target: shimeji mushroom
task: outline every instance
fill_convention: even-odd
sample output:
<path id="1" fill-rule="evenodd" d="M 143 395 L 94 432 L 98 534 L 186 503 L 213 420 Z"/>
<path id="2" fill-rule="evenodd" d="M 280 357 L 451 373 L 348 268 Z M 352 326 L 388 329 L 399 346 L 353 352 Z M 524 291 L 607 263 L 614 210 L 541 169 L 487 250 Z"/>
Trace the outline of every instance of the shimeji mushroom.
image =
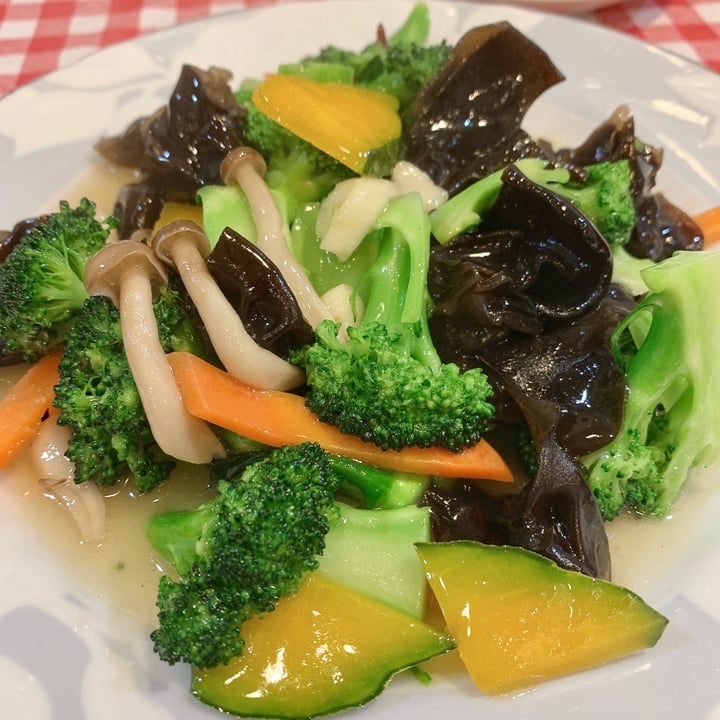
<path id="1" fill-rule="evenodd" d="M 119 309 L 124 348 L 154 439 L 163 451 L 176 459 L 197 464 L 206 464 L 214 458 L 225 457 L 225 451 L 220 441 L 205 422 L 189 414 L 186 410 L 165 353 L 160 342 L 157 323 L 153 309 L 153 299 L 157 289 L 168 282 L 167 271 L 150 248 L 137 239 L 112 241 L 92 256 L 86 266 L 84 277 L 85 286 L 90 294 L 107 296 Z"/>
<path id="2" fill-rule="evenodd" d="M 285 222 L 274 198 L 264 179 L 267 167 L 262 155 L 251 147 L 239 147 L 230 151 L 225 157 L 221 166 L 221 175 L 225 184 L 237 183 L 247 199 L 251 209 L 257 230 L 257 246 L 276 264 L 295 296 L 306 320 L 314 329 L 322 320 L 333 318 L 330 309 L 314 289 L 305 271 L 292 254 L 288 244 L 285 232 Z"/>
<path id="3" fill-rule="evenodd" d="M 151 245 L 158 258 L 178 272 L 202 320 L 216 354 L 230 374 L 250 385 L 264 389 L 288 390 L 299 386 L 304 382 L 305 376 L 303 371 L 272 352 L 258 345 L 248 333 L 242 321 L 209 272 L 205 260 L 211 251 L 210 242 L 199 226 L 188 220 L 175 220 L 161 227 L 152 238 Z"/>

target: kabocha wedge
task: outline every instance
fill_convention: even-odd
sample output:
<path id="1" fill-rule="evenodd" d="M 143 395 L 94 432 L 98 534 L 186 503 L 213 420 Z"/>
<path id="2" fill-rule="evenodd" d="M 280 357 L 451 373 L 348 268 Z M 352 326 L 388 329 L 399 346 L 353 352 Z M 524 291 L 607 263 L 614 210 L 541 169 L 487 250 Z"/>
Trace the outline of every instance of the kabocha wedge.
<path id="1" fill-rule="evenodd" d="M 553 678 L 597 666 L 655 645 L 663 633 L 668 620 L 631 591 L 612 583 L 562 569 L 547 558 L 523 549 L 505 546 L 492 546 L 470 541 L 420 544 L 417 549 L 431 587 L 438 601 L 449 630 L 456 640 L 459 653 L 473 681 L 482 692 L 493 694 L 511 692 Z"/>
<path id="2" fill-rule="evenodd" d="M 389 94 L 340 83 L 321 83 L 299 76 L 275 74 L 267 77 L 253 92 L 252 101 L 258 109 L 279 124 L 359 174 L 385 174 L 397 159 L 397 149 L 402 130 L 397 98 Z"/>
<path id="3" fill-rule="evenodd" d="M 396 673 L 452 649 L 455 645 L 448 636 L 404 613 L 352 591 L 316 572 L 307 577 L 296 594 L 282 599 L 273 612 L 246 622 L 242 630 L 245 643 L 245 653 L 227 664 L 193 673 L 192 692 L 203 702 L 238 716 L 283 718 L 296 720 L 320 716 L 365 704 L 379 694 Z"/>

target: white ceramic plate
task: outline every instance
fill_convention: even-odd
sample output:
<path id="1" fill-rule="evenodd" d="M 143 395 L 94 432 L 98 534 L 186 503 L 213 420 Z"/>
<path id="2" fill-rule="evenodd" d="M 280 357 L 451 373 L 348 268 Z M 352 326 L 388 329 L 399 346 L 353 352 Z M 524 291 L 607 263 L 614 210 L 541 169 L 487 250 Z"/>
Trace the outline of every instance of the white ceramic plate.
<path id="1" fill-rule="evenodd" d="M 3 180 L 0 198 L 0 227 L 8 227 L 20 217 L 55 208 L 57 200 L 71 193 L 93 159 L 91 145 L 97 137 L 123 129 L 129 121 L 165 102 L 183 62 L 232 68 L 237 78 L 259 74 L 330 43 L 355 48 L 372 38 L 379 20 L 393 29 L 405 18 L 411 3 L 383 0 L 329 2 L 293 3 L 193 23 L 108 49 L 16 91 L 0 102 L 0 166 Z M 619 521 L 611 527 L 617 580 L 635 589 L 672 620 L 657 648 L 600 669 L 547 684 L 514 697 L 490 700 L 479 695 L 465 677 L 440 665 L 428 688 L 405 676 L 395 679 L 386 693 L 355 716 L 390 720 L 399 716 L 421 719 L 482 717 L 488 720 L 524 717 L 602 719 L 635 715 L 657 719 L 720 718 L 720 499 L 712 494 L 714 472 L 693 479 L 671 522 L 645 523 L 630 531 Z M 122 613 L 93 582 L 83 583 L 66 568 L 63 557 L 81 551 L 71 533 L 64 539 L 53 535 L 53 524 L 28 522 L 23 484 L 0 477 L 0 718 L 31 720 L 197 720 L 219 716 L 190 698 L 188 691 L 188 669 L 163 665 L 154 657 L 147 636 L 150 625 L 142 614 Z M 629 104 L 644 139 L 666 149 L 660 188 L 691 213 L 720 202 L 720 125 L 717 109 L 720 78 L 702 68 L 631 39 L 577 20 L 506 7 L 473 3 L 431 2 L 434 39 L 453 39 L 472 26 L 506 18 L 548 50 L 568 80 L 545 94 L 528 114 L 525 127 L 533 133 L 572 146 L 621 103 Z M 133 583 L 131 566 L 119 576 Z"/>

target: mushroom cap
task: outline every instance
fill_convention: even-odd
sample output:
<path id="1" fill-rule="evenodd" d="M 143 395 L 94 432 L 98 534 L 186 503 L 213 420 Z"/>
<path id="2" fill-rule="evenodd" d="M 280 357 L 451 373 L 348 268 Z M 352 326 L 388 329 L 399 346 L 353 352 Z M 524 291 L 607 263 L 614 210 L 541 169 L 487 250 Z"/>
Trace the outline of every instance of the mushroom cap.
<path id="1" fill-rule="evenodd" d="M 223 182 L 227 185 L 232 184 L 235 180 L 237 170 L 246 164 L 250 164 L 260 177 L 264 177 L 267 170 L 267 165 L 264 158 L 258 151 L 253 148 L 245 146 L 241 146 L 233 149 L 226 155 L 221 164 L 220 172 Z"/>
<path id="2" fill-rule="evenodd" d="M 173 249 L 179 243 L 191 242 L 204 260 L 211 252 L 211 246 L 208 238 L 200 227 L 192 221 L 182 219 L 169 222 L 161 227 L 154 235 L 151 242 L 152 249 L 158 258 L 167 265 L 174 267 Z"/>
<path id="3" fill-rule="evenodd" d="M 117 307 L 119 301 L 120 290 L 126 273 L 132 271 L 139 271 L 146 275 L 154 291 L 168 283 L 167 271 L 153 251 L 143 243 L 136 240 L 114 240 L 92 256 L 86 265 L 84 273 L 84 283 L 89 295 L 103 295 L 111 299 Z"/>

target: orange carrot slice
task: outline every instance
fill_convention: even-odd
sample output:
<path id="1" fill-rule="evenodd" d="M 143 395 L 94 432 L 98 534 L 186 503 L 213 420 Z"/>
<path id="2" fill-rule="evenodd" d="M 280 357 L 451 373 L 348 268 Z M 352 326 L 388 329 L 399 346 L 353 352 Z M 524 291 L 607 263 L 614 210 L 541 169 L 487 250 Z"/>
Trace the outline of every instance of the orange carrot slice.
<path id="1" fill-rule="evenodd" d="M 175 352 L 168 356 L 186 408 L 191 414 L 250 439 L 274 447 L 297 444 L 308 441 L 317 443 L 329 452 L 350 457 L 376 467 L 413 473 L 508 482 L 512 481 L 512 473 L 502 458 L 489 443 L 483 440 L 476 445 L 458 453 L 442 448 L 405 448 L 399 451 L 386 451 L 355 436 L 342 433 L 334 426 L 321 422 L 306 405 L 304 398 L 288 392 L 260 390 L 246 385 L 222 370 L 189 353 Z"/>
<path id="2" fill-rule="evenodd" d="M 54 386 L 59 383 L 58 367 L 61 353 L 56 352 L 45 356 L 29 368 L 11 388 L 7 394 L 0 402 L 0 467 L 4 467 L 19 451 L 23 446 L 35 436 L 40 427 L 44 415 L 51 407 L 54 397 Z"/>
<path id="3" fill-rule="evenodd" d="M 704 239 L 704 247 L 706 247 L 720 244 L 720 205 L 709 208 L 693 217 L 694 221 L 699 225 L 702 231 Z"/>

